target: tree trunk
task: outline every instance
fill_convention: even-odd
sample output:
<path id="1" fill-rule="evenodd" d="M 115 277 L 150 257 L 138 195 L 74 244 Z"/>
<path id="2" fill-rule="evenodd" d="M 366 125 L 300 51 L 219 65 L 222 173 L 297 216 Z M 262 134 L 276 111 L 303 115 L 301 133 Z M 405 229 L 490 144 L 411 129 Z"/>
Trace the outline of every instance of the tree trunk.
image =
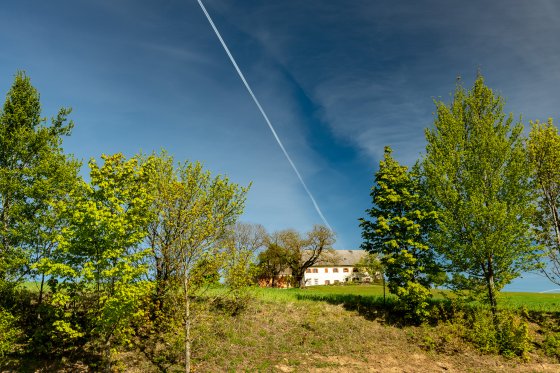
<path id="1" fill-rule="evenodd" d="M 303 275 L 298 273 L 298 274 L 293 275 L 293 285 L 297 288 L 304 288 L 305 286 L 304 276 Z"/>
<path id="2" fill-rule="evenodd" d="M 188 292 L 189 290 L 188 277 L 185 275 L 184 282 L 185 309 L 185 328 L 184 332 L 185 336 L 185 372 L 190 373 L 191 369 L 191 349 L 190 332 L 191 326 L 190 303 L 190 297 Z"/>
<path id="3" fill-rule="evenodd" d="M 383 303 L 386 304 L 386 285 L 385 278 L 384 274 L 382 274 L 383 290 Z"/>
<path id="4" fill-rule="evenodd" d="M 494 281 L 494 277 L 493 264 L 492 257 L 488 257 L 487 261 L 488 269 L 486 277 L 487 286 L 489 299 L 490 304 L 495 326 L 498 327 L 497 310 L 497 303 L 495 286 Z"/>

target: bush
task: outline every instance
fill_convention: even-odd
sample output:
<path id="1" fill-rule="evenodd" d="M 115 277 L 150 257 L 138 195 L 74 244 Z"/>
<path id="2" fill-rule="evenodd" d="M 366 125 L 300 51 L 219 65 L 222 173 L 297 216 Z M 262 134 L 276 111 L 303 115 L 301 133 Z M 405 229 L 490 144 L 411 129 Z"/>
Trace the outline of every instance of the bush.
<path id="1" fill-rule="evenodd" d="M 525 358 L 531 347 L 531 340 L 529 334 L 527 322 L 523 320 L 517 315 L 507 312 L 509 313 L 501 313 L 499 320 L 499 328 L 497 336 L 499 351 L 502 355 L 509 357 L 517 356 Z"/>
<path id="2" fill-rule="evenodd" d="M 547 335 L 546 333 L 542 346 L 544 351 L 546 355 L 554 357 L 560 358 L 560 333 L 548 333 Z"/>
<path id="3" fill-rule="evenodd" d="M 481 352 L 488 353 L 498 353 L 508 357 L 512 357 L 516 356 L 525 358 L 531 347 L 531 341 L 528 330 L 528 324 L 519 315 L 506 311 L 499 312 L 495 321 L 492 314 L 488 309 L 482 308 L 473 308 L 468 314 L 465 327 L 463 330 L 463 337 L 475 345 Z"/>
<path id="4" fill-rule="evenodd" d="M 17 319 L 9 312 L 2 308 L 0 308 L 0 358 L 11 353 L 15 352 L 17 346 L 17 342 L 22 333 L 20 329 L 16 326 Z"/>

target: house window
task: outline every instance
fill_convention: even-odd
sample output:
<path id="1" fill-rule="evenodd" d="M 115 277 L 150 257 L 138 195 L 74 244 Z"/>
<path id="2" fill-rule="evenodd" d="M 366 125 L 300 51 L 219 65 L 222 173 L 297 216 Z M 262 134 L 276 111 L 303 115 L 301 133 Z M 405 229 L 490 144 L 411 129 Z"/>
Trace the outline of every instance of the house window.
<path id="1" fill-rule="evenodd" d="M 333 273 L 338 273 L 338 268 L 333 268 Z"/>
<path id="2" fill-rule="evenodd" d="M 358 272 L 358 268 L 353 268 L 353 272 L 355 273 Z"/>
<path id="3" fill-rule="evenodd" d="M 317 268 L 313 268 L 313 273 L 318 273 L 318 269 Z"/>
<path id="4" fill-rule="evenodd" d="M 314 284 L 317 285 L 318 285 L 318 281 L 320 281 L 318 279 L 314 279 Z"/>
<path id="5" fill-rule="evenodd" d="M 311 273 L 311 269 L 307 268 L 309 269 L 306 269 L 306 273 Z"/>
<path id="6" fill-rule="evenodd" d="M 325 285 L 330 285 L 330 281 L 329 280 L 325 280 Z"/>
<path id="7" fill-rule="evenodd" d="M 350 272 L 349 271 L 349 269 L 347 268 L 343 268 L 343 272 L 346 273 Z"/>
<path id="8" fill-rule="evenodd" d="M 325 268 L 325 273 L 328 273 L 328 268 Z"/>

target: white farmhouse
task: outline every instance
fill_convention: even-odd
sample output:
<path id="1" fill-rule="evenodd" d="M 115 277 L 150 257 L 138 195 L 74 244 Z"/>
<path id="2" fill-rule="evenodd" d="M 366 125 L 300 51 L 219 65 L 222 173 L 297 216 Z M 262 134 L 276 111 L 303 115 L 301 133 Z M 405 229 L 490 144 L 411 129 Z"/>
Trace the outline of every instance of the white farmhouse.
<path id="1" fill-rule="evenodd" d="M 319 261 L 307 269 L 304 278 L 306 286 L 325 285 L 329 285 L 341 283 L 358 281 L 363 282 L 370 282 L 374 279 L 367 272 L 361 271 L 357 268 L 358 262 L 368 253 L 363 250 L 336 250 L 337 258 L 336 262 L 329 262 Z"/>

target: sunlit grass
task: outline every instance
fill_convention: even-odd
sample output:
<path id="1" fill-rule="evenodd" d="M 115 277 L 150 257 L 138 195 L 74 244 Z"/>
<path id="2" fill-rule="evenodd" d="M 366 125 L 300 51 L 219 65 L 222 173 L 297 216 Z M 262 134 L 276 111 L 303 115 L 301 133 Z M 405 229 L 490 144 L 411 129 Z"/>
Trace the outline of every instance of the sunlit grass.
<path id="1" fill-rule="evenodd" d="M 271 301 L 321 300 L 334 302 L 352 299 L 363 298 L 364 303 L 378 303 L 383 297 L 383 287 L 379 285 L 335 285 L 331 286 L 315 286 L 299 289 L 256 288 L 252 290 L 260 299 Z M 504 292 L 500 294 L 498 301 L 501 308 L 512 309 L 517 309 L 523 307 L 530 311 L 549 312 L 560 312 L 560 294 L 523 293 Z M 451 294 L 444 290 L 434 290 L 434 300 L 443 299 L 445 295 Z M 393 296 L 387 292 L 386 295 L 387 299 L 393 299 Z"/>

